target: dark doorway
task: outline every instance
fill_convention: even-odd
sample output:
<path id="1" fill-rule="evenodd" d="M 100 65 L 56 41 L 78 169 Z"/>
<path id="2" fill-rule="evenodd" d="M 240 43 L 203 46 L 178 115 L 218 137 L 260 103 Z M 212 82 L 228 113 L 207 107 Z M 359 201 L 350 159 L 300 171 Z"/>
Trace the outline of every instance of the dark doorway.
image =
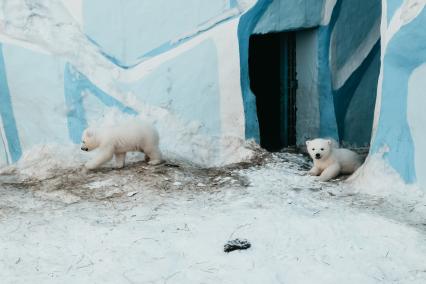
<path id="1" fill-rule="evenodd" d="M 286 33 L 273 33 L 262 35 L 253 35 L 250 37 L 249 54 L 249 65 L 250 87 L 256 98 L 257 113 L 258 117 L 260 134 L 260 142 L 261 146 L 269 151 L 278 151 L 285 147 L 296 145 L 296 91 L 297 87 L 296 72 L 296 45 L 294 32 Z"/>

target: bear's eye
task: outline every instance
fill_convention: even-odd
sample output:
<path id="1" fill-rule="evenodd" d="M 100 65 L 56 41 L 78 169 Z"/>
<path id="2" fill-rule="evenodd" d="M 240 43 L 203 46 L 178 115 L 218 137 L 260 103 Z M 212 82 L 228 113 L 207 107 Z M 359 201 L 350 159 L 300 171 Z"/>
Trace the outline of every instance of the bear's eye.
<path id="1" fill-rule="evenodd" d="M 312 148 L 312 151 L 315 151 L 315 148 Z"/>
<path id="2" fill-rule="evenodd" d="M 321 151 L 324 151 L 324 148 L 321 148 Z"/>

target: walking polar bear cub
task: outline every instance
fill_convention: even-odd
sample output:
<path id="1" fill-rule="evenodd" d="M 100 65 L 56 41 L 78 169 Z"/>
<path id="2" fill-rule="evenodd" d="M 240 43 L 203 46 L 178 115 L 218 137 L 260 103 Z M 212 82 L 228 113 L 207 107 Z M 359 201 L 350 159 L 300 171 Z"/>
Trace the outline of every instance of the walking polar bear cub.
<path id="1" fill-rule="evenodd" d="M 319 176 L 319 181 L 327 181 L 338 176 L 340 174 L 351 174 L 357 170 L 361 165 L 361 160 L 358 154 L 347 149 L 338 148 L 338 144 L 334 140 L 328 139 L 315 139 L 310 141 L 306 141 L 306 144 L 309 154 L 313 160 L 314 165 L 309 172 L 310 175 Z"/>
<path id="2" fill-rule="evenodd" d="M 109 161 L 115 156 L 117 167 L 121 168 L 124 167 L 126 154 L 127 152 L 138 151 L 145 153 L 145 160 L 151 165 L 156 165 L 162 162 L 161 153 L 159 149 L 159 136 L 157 131 L 150 123 L 136 119 L 135 119 L 114 126 L 97 128 L 97 129 L 88 128 L 83 132 L 81 150 L 86 151 L 91 151 L 97 148 L 99 152 L 96 157 L 85 164 L 86 169 L 90 170 L 98 168 L 103 164 Z"/>

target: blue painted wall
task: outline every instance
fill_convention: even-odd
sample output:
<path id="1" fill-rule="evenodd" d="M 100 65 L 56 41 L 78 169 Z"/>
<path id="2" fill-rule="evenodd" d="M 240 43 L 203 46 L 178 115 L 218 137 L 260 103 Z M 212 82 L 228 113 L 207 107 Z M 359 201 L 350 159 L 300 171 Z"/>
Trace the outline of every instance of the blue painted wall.
<path id="1" fill-rule="evenodd" d="M 353 96 L 346 96 L 351 100 L 346 101 L 346 111 L 341 112 L 343 116 L 337 121 L 340 121 L 339 127 L 340 125 L 339 131 L 342 143 L 349 146 L 357 146 L 366 147 L 370 145 L 373 124 L 377 90 L 378 77 L 380 69 L 380 46 L 377 44 L 374 51 L 358 70 L 348 82 L 355 81 L 355 87 L 351 87 L 349 82 L 341 91 L 347 88 L 351 88 Z M 355 76 L 361 76 L 358 78 Z"/>
<path id="2" fill-rule="evenodd" d="M 73 64 L 74 56 L 93 56 L 85 53 L 88 47 L 82 46 L 76 55 L 68 57 L 68 53 L 52 54 L 26 45 L 20 46 L 12 44 L 0 45 L 0 100 L 1 130 L 0 165 L 15 162 L 21 157 L 22 153 L 39 144 L 60 143 L 80 143 L 81 133 L 88 125 L 101 119 L 112 111 L 133 115 L 144 114 L 129 105 L 129 96 L 133 105 L 142 105 L 158 111 L 176 128 L 164 133 L 161 141 L 171 141 L 176 138 L 176 131 L 181 130 L 180 135 L 197 138 L 194 145 L 184 145 L 177 141 L 163 146 L 166 150 L 171 149 L 187 160 L 209 164 L 220 155 L 220 148 L 208 149 L 210 141 L 223 139 L 222 127 L 224 115 L 237 118 L 230 122 L 237 129 L 227 127 L 228 135 L 242 140 L 243 126 L 234 121 L 242 121 L 238 106 L 234 114 L 230 107 L 227 114 L 223 109 L 223 94 L 231 93 L 239 99 L 226 98 L 237 103 L 241 96 L 237 88 L 233 93 L 222 88 L 229 85 L 219 78 L 222 72 L 238 78 L 239 65 L 227 65 L 229 69 L 219 70 L 219 62 L 224 60 L 238 63 L 238 50 L 233 50 L 231 58 L 219 58 L 215 31 L 210 32 L 221 24 L 225 24 L 231 28 L 223 32 L 233 38 L 236 46 L 236 24 L 229 25 L 240 13 L 239 2 L 226 0 L 204 1 L 106 1 L 88 0 L 82 2 L 83 23 L 82 28 L 90 43 L 94 43 L 105 57 L 96 57 L 94 65 L 79 69 L 83 63 Z M 162 63 L 152 67 L 140 67 L 140 63 L 156 56 Z M 198 36 L 209 31 L 209 36 L 202 35 L 205 39 L 199 41 Z M 165 60 L 160 57 L 165 53 L 169 54 Z M 50 9 L 41 5 L 40 9 Z M 132 79 L 126 79 L 130 73 Z"/>
<path id="3" fill-rule="evenodd" d="M 81 73 L 69 64 L 66 63 L 64 73 L 64 89 L 65 101 L 67 108 L 67 122 L 69 137 L 71 141 L 77 144 L 81 142 L 81 136 L 85 128 L 89 126 L 86 116 L 86 110 L 90 107 L 84 104 L 84 97 L 94 97 L 102 103 L 102 104 L 91 112 L 98 112 L 105 107 L 116 108 L 122 112 L 132 115 L 137 115 L 138 112 L 122 103 L 116 99 L 107 94 L 91 82 L 85 75 Z"/>
<path id="4" fill-rule="evenodd" d="M 248 65 L 249 38 L 252 33 L 295 31 L 311 28 L 311 37 L 304 43 L 313 45 L 297 50 L 307 53 L 314 63 L 304 70 L 313 70 L 312 84 L 303 81 L 318 114 L 318 125 L 308 133 L 334 137 L 351 145 L 362 146 L 369 142 L 379 63 L 382 56 L 382 79 L 377 108 L 375 133 L 370 152 L 374 154 L 385 148 L 389 149 L 384 158 L 408 182 L 425 182 L 426 166 L 421 157 L 426 137 L 422 128 L 425 116 L 418 106 L 425 105 L 425 96 L 420 95 L 424 87 L 421 78 L 426 77 L 426 42 L 418 39 L 425 38 L 426 14 L 422 6 L 403 6 L 401 19 L 392 17 L 403 4 L 403 0 L 338 0 L 332 11 L 330 23 L 324 20 L 325 0 L 257 0 L 240 2 L 235 0 L 112 1 L 86 0 L 82 3 L 82 31 L 106 58 L 104 63 L 115 76 L 105 77 L 108 82 L 100 82 L 90 69 L 80 70 L 68 55 L 43 52 L 25 45 L 0 43 L 0 111 L 1 123 L 0 164 L 17 161 L 22 153 L 37 144 L 79 142 L 81 132 L 90 122 L 102 117 L 108 110 L 113 109 L 126 114 L 135 115 L 141 113 L 124 98 L 131 97 L 139 103 L 160 108 L 187 126 L 197 125 L 196 133 L 203 134 L 206 141 L 220 137 L 231 121 L 244 121 L 227 132 L 238 133 L 235 139 L 259 138 L 259 132 L 254 97 L 249 88 Z M 381 4 L 385 4 L 387 16 L 383 24 L 410 18 L 394 31 L 381 30 L 389 41 L 366 40 L 366 35 L 375 30 L 381 11 Z M 126 71 L 135 71 L 139 64 L 154 57 L 161 58 L 163 54 L 172 54 L 201 34 L 204 38 L 162 61 L 146 74 L 128 79 Z M 234 95 L 235 112 L 224 113 L 227 96 Z M 240 80 L 240 89 L 225 90 L 230 84 L 227 80 Z M 224 52 L 224 39 L 234 47 Z M 297 130 L 303 133 L 308 128 L 300 123 Z M 221 29 L 221 24 L 234 23 L 225 30 Z M 191 149 L 183 155 L 190 156 Z"/>
<path id="5" fill-rule="evenodd" d="M 402 26 L 392 37 L 387 45 L 383 61 L 383 78 L 382 85 L 381 102 L 379 111 L 378 124 L 374 140 L 372 145 L 371 152 L 375 153 L 386 147 L 389 151 L 385 154 L 385 158 L 396 171 L 408 182 L 412 183 L 418 180 L 418 175 L 425 175 L 423 162 L 416 166 L 415 161 L 417 156 L 416 151 L 415 142 L 412 135 L 413 131 L 417 133 L 418 140 L 421 140 L 424 135 L 418 133 L 425 132 L 417 125 L 414 127 L 408 123 L 407 117 L 408 101 L 410 95 L 408 85 L 411 76 L 415 70 L 426 62 L 426 41 L 418 39 L 425 38 L 426 34 L 424 27 L 426 24 L 426 12 L 423 8 L 420 13 L 411 21 L 407 24 Z M 419 98 L 416 104 L 425 105 L 426 99 L 423 95 L 423 98 Z M 424 112 L 418 114 L 417 119 L 424 119 L 425 115 Z M 417 143 L 418 148 L 426 146 Z"/>
<path id="6" fill-rule="evenodd" d="M 384 0 L 385 3 L 386 1 L 387 9 L 387 22 L 389 23 L 397 9 L 402 5 L 403 1 L 404 0 Z"/>
<path id="7" fill-rule="evenodd" d="M 360 48 L 360 47 L 365 41 L 368 34 L 376 24 L 378 28 L 381 17 L 381 0 L 359 0 L 357 1 L 339 0 L 340 10 L 333 31 L 333 45 L 331 48 L 331 63 L 333 71 L 341 69 Z"/>
<path id="8" fill-rule="evenodd" d="M 2 137 L 2 141 L 3 147 L 9 149 L 4 149 L 10 153 L 10 159 L 8 156 L 8 162 L 14 162 L 18 160 L 22 153 L 20 142 L 19 140 L 14 111 L 12 104 L 8 81 L 3 52 L 4 47 L 0 43 L 0 108 L 0 112 L 3 131 L 2 131 L 1 135 L 6 137 Z"/>
<path id="9" fill-rule="evenodd" d="M 165 63 L 147 76 L 142 79 L 132 83 L 126 84 L 118 84 L 118 89 L 124 93 L 134 93 L 137 99 L 149 105 L 153 105 L 161 107 L 173 113 L 187 123 L 194 121 L 198 121 L 201 126 L 200 131 L 202 133 L 216 136 L 220 134 L 221 129 L 220 106 L 220 92 L 218 84 L 218 61 L 216 48 L 214 44 L 211 40 L 206 40 L 192 49 L 186 52 L 180 56 Z"/>
<path id="10" fill-rule="evenodd" d="M 260 141 L 258 120 L 256 110 L 256 103 L 254 94 L 250 91 L 250 88 L 248 60 L 249 48 L 249 40 L 260 18 L 272 2 L 272 0 L 258 0 L 246 13 L 242 15 L 239 22 L 238 32 L 241 72 L 241 86 L 243 99 L 245 123 L 245 135 L 247 139 L 254 139 L 258 142 Z"/>
<path id="11" fill-rule="evenodd" d="M 273 0 L 271 4 L 267 8 L 262 15 L 253 32 L 254 33 L 264 34 L 264 33 L 307 28 L 319 26 L 322 20 L 322 15 L 324 0 Z"/>
<path id="12" fill-rule="evenodd" d="M 319 81 L 320 89 L 320 136 L 331 136 L 345 145 L 358 146 L 368 146 L 370 142 L 379 70 L 378 60 L 380 56 L 379 33 L 378 35 L 381 13 L 381 0 L 366 0 L 353 2 L 346 0 L 338 0 L 334 8 L 329 25 L 319 28 L 320 52 L 320 77 Z M 347 66 L 352 67 L 352 72 L 348 74 L 344 82 L 338 82 L 343 75 L 338 72 L 346 72 Z M 342 85 L 336 88 L 336 82 Z M 362 15 L 369 15 L 368 19 Z M 371 47 L 365 45 L 373 43 Z M 361 132 L 354 133 L 356 129 Z M 372 39 L 367 38 L 368 34 Z"/>
<path id="13" fill-rule="evenodd" d="M 229 0 L 161 0 L 151 1 L 129 0 L 124 1 L 120 0 L 84 0 L 83 5 L 84 31 L 92 40 L 98 44 L 103 52 L 112 60 L 121 66 L 133 66 L 146 57 L 163 52 L 172 46 L 171 42 L 191 32 L 196 31 L 198 26 L 221 14 L 232 6 Z"/>

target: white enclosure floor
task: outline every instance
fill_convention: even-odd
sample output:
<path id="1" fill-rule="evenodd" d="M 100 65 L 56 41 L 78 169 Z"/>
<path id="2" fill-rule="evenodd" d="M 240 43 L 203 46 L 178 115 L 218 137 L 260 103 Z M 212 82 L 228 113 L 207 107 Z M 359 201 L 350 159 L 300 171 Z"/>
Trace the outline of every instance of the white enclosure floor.
<path id="1" fill-rule="evenodd" d="M 328 283 L 426 283 L 426 201 L 419 192 L 415 198 L 398 198 L 398 194 L 376 194 L 338 180 L 331 183 L 319 183 L 312 177 L 303 175 L 309 167 L 306 159 L 301 155 L 281 153 L 272 155 L 268 154 L 250 164 L 241 164 L 233 167 L 208 170 L 167 164 L 152 168 L 141 162 L 131 164 L 121 170 L 106 168 L 86 175 L 74 168 L 58 170 L 45 179 L 22 177 L 17 170 L 0 175 L 0 266 L 1 283 Z M 223 253 L 223 245 L 233 238 L 247 238 L 253 246 L 247 250 Z M 377 186 L 385 182 L 382 177 L 377 176 Z"/>

